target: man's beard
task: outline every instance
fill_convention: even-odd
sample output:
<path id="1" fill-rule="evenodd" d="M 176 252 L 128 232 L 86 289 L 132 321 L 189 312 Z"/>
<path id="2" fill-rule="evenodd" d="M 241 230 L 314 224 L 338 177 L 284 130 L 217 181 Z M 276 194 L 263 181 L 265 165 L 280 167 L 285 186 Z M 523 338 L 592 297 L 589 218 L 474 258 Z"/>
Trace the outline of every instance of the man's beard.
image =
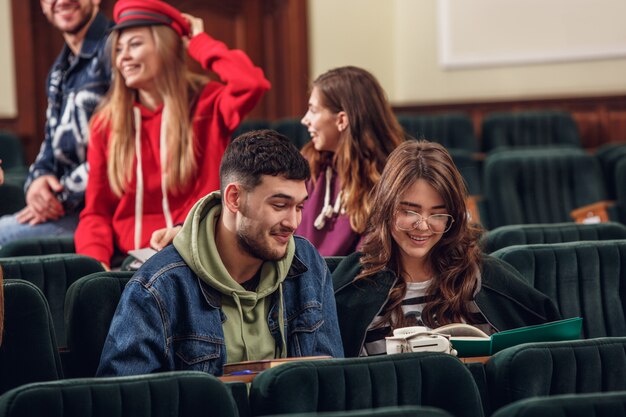
<path id="1" fill-rule="evenodd" d="M 73 27 L 68 30 L 68 29 L 63 30 L 63 32 L 72 35 L 76 35 L 88 25 L 94 14 L 94 7 L 91 3 L 86 11 L 81 10 L 81 14 L 84 12 L 80 21 Z M 54 17 L 54 12 L 53 15 Z"/>
<path id="2" fill-rule="evenodd" d="M 261 234 L 253 235 L 249 232 L 249 228 L 243 227 L 237 233 L 237 239 L 238 245 L 243 251 L 256 258 L 265 261 L 279 261 L 285 258 L 287 254 L 287 249 L 281 254 L 276 251 L 271 249 L 265 242 L 264 236 Z"/>

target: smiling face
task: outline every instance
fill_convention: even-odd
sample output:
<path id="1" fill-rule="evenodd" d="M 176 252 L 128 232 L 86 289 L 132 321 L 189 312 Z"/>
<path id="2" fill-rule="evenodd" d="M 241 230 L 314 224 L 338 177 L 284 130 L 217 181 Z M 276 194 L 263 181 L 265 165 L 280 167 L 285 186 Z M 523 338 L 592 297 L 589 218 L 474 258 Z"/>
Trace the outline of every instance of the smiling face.
<path id="1" fill-rule="evenodd" d="M 428 262 L 428 256 L 432 249 L 442 238 L 443 234 L 436 234 L 429 230 L 426 221 L 422 221 L 416 228 L 410 231 L 400 230 L 394 223 L 391 234 L 399 249 L 400 261 L 405 271 L 415 271 L 417 265 L 423 271 L 430 273 L 430 266 Z M 409 210 L 418 213 L 424 218 L 434 214 L 448 214 L 444 200 L 434 188 L 425 180 L 420 178 L 401 195 L 398 211 Z"/>
<path id="2" fill-rule="evenodd" d="M 339 127 L 340 123 L 339 115 L 331 112 L 331 110 L 324 106 L 319 89 L 314 86 L 309 101 L 308 110 L 300 122 L 306 126 L 311 137 L 314 147 L 318 151 L 323 151 L 336 152 L 339 146 L 341 134 Z"/>
<path id="3" fill-rule="evenodd" d="M 302 215 L 302 208 L 307 197 L 305 182 L 300 180 L 289 180 L 279 176 L 269 176 L 265 175 L 260 184 L 250 191 L 244 191 L 243 201 L 237 217 L 237 240 L 240 248 L 253 257 L 265 261 L 278 261 L 286 256 L 288 243 L 301 221 Z"/>
<path id="4" fill-rule="evenodd" d="M 149 27 L 137 27 L 123 30 L 118 39 L 115 52 L 115 64 L 123 78 L 127 87 L 136 89 L 149 91 L 154 89 L 156 78 L 159 72 L 160 63 L 154 38 Z"/>
<path id="5" fill-rule="evenodd" d="M 98 6 L 101 0 L 40 0 L 40 4 L 43 12 L 46 17 L 52 25 L 61 31 L 68 34 L 76 34 L 85 28 L 98 11 Z"/>

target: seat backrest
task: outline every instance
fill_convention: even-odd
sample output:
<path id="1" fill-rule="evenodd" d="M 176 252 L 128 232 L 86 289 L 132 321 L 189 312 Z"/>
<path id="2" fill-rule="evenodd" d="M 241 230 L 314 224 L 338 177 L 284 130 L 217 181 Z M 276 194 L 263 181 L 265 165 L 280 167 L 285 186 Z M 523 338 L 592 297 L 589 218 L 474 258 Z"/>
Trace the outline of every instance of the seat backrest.
<path id="1" fill-rule="evenodd" d="M 20 385 L 26 384 L 31 382 L 57 380 L 63 377 L 59 355 L 57 350 L 56 339 L 48 305 L 41 291 L 33 284 L 25 281 L 8 279 L 3 282 L 4 296 L 4 333 L 2 343 L 0 347 L 0 394 Z"/>
<path id="2" fill-rule="evenodd" d="M 453 160 L 465 182 L 469 195 L 482 195 L 482 161 L 478 160 L 474 154 L 466 150 L 454 149 L 449 149 L 449 152 Z"/>
<path id="3" fill-rule="evenodd" d="M 448 113 L 446 114 L 433 114 L 429 115 L 419 114 L 399 114 L 397 117 L 398 121 L 408 135 L 416 139 L 424 139 L 442 144 L 445 148 L 462 150 L 473 152 L 478 152 L 478 143 L 474 134 L 473 126 L 471 118 L 467 115 L 462 113 Z"/>
<path id="4" fill-rule="evenodd" d="M 52 255 L 0 258 L 0 263 L 3 267 L 5 279 L 23 279 L 36 285 L 44 294 L 49 305 L 59 346 L 65 346 L 64 306 L 66 292 L 70 285 L 83 276 L 96 272 L 103 271 L 102 265 L 96 260 L 92 258 L 75 254 L 56 254 Z"/>
<path id="5" fill-rule="evenodd" d="M 109 328 L 123 290 L 133 274 L 132 270 L 127 272 L 100 272 L 83 277 L 72 284 L 67 292 L 65 305 L 68 354 L 66 364 L 66 372 L 69 377 L 91 377 L 95 376 L 103 346 L 107 337 Z"/>
<path id="6" fill-rule="evenodd" d="M 571 242 L 587 240 L 603 240 L 626 239 L 626 226 L 620 223 L 614 222 L 592 224 L 562 223 L 532 224 L 526 224 L 502 226 L 491 230 L 485 234 L 482 242 L 485 252 L 490 253 L 508 246 L 534 244 L 557 243 Z"/>
<path id="7" fill-rule="evenodd" d="M 552 417 L 557 416 L 580 417 L 599 417 L 603 416 L 622 417 L 626 417 L 626 391 L 585 394 L 565 395 L 525 399 L 515 402 L 497 410 L 492 417 Z"/>
<path id="8" fill-rule="evenodd" d="M 12 181 L 8 180 L 6 174 L 4 184 L 0 185 L 0 216 L 15 213 L 26 206 L 24 190 L 23 189 L 24 181 Z"/>
<path id="9" fill-rule="evenodd" d="M 343 256 L 325 256 L 324 259 L 331 273 L 334 271 L 337 266 L 345 257 Z"/>
<path id="10" fill-rule="evenodd" d="M 626 293 L 623 289 L 626 284 L 626 240 L 608 240 L 604 241 L 586 241 L 550 244 L 521 245 L 506 247 L 494 252 L 492 256 L 504 260 L 518 270 L 529 284 L 552 299 L 559 310 L 563 318 L 583 317 L 583 336 L 589 338 L 611 336 L 626 336 Z"/>
<path id="11" fill-rule="evenodd" d="M 486 378 L 493 410 L 515 401 L 531 397 L 626 390 L 626 338 L 599 338 L 595 339 L 560 342 L 528 343 L 503 350 L 492 356 L 485 366 Z"/>
<path id="12" fill-rule="evenodd" d="M 22 143 L 16 135 L 11 132 L 4 130 L 0 130 L 0 158 L 2 161 L 2 167 L 4 171 L 22 170 L 26 167 Z"/>
<path id="13" fill-rule="evenodd" d="M 626 157 L 626 143 L 609 143 L 599 148 L 595 155 L 600 164 L 606 184 L 607 196 L 610 199 L 616 199 L 617 187 L 615 181 L 615 171 L 618 162 Z"/>
<path id="14" fill-rule="evenodd" d="M 488 114 L 484 117 L 481 130 L 482 134 L 482 151 L 489 152 L 500 147 L 518 147 L 556 145 L 561 145 L 577 147 L 581 147 L 580 138 L 576 124 L 572 116 L 567 112 L 547 110 L 545 111 L 503 112 L 496 112 Z"/>
<path id="15" fill-rule="evenodd" d="M 553 223 L 573 221 L 570 215 L 572 210 L 606 199 L 601 173 L 597 160 L 580 149 L 559 149 L 549 148 L 540 152 L 529 150 L 512 150 L 496 152 L 488 155 L 485 161 L 483 174 L 484 182 L 483 191 L 488 211 L 489 228 L 512 224 Z"/>
<path id="16" fill-rule="evenodd" d="M 246 119 L 240 123 L 240 124 L 232 134 L 232 139 L 234 139 L 240 135 L 247 132 L 255 130 L 269 129 L 271 124 L 270 121 L 262 119 Z"/>
<path id="17" fill-rule="evenodd" d="M 310 139 L 310 135 L 308 132 L 307 127 L 302 124 L 299 118 L 285 118 L 276 121 L 271 124 L 271 129 L 272 129 L 284 135 L 300 150 Z"/>
<path id="18" fill-rule="evenodd" d="M 8 243 L 0 247 L 0 258 L 5 257 L 28 256 L 36 256 L 54 254 L 71 253 L 75 253 L 74 237 L 70 236 L 44 236 L 46 237 L 29 238 L 19 239 Z"/>
<path id="19" fill-rule="evenodd" d="M 253 380 L 250 389 L 250 404 L 252 415 L 339 411 L 410 405 L 420 405 L 440 408 L 456 416 L 481 416 L 483 412 L 479 393 L 471 373 L 457 358 L 443 353 L 423 352 L 358 358 L 304 361 L 287 363 L 264 371 Z"/>
<path id="20" fill-rule="evenodd" d="M 207 416 L 222 417 L 237 417 L 236 407 L 224 384 L 212 375 L 200 372 L 167 372 L 163 373 L 126 377 L 71 379 L 45 383 L 29 384 L 15 389 L 0 396 L 0 417 L 31 417 L 39 416 L 62 417 L 91 417 L 99 416 L 116 417 L 139 416 L 153 417 L 162 416 L 193 417 Z"/>
<path id="21" fill-rule="evenodd" d="M 616 197 L 616 201 L 619 218 L 622 223 L 626 225 L 626 158 L 622 158 L 616 165 L 615 172 Z"/>
<path id="22" fill-rule="evenodd" d="M 289 417 L 452 417 L 452 415 L 445 411 L 434 407 L 410 406 L 397 406 L 395 407 L 384 407 L 373 409 L 368 409 L 352 410 L 335 412 L 313 413 L 295 413 L 286 415 Z"/>

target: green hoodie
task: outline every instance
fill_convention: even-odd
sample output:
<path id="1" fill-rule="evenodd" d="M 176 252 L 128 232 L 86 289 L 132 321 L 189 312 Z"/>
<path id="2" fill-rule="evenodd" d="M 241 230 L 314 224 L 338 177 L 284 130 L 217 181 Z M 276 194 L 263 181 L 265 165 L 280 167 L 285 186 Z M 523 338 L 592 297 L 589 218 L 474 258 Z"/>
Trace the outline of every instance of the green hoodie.
<path id="1" fill-rule="evenodd" d="M 263 263 L 260 273 L 260 280 L 256 291 L 247 291 L 232 278 L 220 258 L 215 241 L 216 225 L 222 210 L 220 192 L 216 191 L 199 200 L 191 210 L 181 230 L 173 241 L 174 246 L 190 268 L 194 272 L 207 284 L 222 294 L 221 302 L 223 311 L 227 319 L 223 324 L 223 328 L 227 353 L 227 363 L 249 360 L 273 359 L 279 355 L 286 358 L 286 341 L 284 333 L 284 306 L 282 284 L 287 274 L 295 253 L 295 244 L 292 237 L 289 243 L 286 257 L 280 261 Z M 279 320 L 282 345 L 278 351 L 275 341 L 269 330 L 267 323 L 272 294 L 278 290 L 279 297 Z"/>

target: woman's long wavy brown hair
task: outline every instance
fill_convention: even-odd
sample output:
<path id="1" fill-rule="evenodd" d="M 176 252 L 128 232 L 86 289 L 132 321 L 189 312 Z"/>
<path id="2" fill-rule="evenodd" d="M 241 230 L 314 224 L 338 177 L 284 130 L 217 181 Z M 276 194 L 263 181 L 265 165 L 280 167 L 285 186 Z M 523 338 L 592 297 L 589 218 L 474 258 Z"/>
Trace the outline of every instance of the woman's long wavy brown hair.
<path id="1" fill-rule="evenodd" d="M 395 116 L 388 102 L 384 91 L 374 76 L 362 68 L 347 66 L 331 70 L 319 76 L 313 83 L 320 93 L 321 104 L 335 114 L 344 111 L 347 115 L 350 126 L 345 130 L 337 152 L 333 153 L 316 151 L 311 141 L 304 146 L 302 152 L 309 162 L 313 180 L 317 178 L 323 166 L 328 163 L 332 163 L 338 174 L 345 199 L 342 205 L 350 219 L 351 228 L 358 233 L 364 232 L 371 205 L 367 196 L 374 185 L 378 182 L 388 156 L 404 139 L 404 133 Z"/>
<path id="2" fill-rule="evenodd" d="M 361 261 L 363 268 L 357 279 L 366 279 L 387 268 L 394 272 L 399 278 L 390 295 L 381 323 L 389 323 L 394 328 L 406 326 L 401 304 L 406 292 L 406 284 L 399 258 L 399 250 L 391 232 L 395 225 L 396 210 L 405 191 L 419 179 L 425 180 L 437 191 L 444 201 L 447 211 L 454 219 L 451 229 L 444 234 L 427 256 L 433 272 L 433 281 L 426 293 L 433 299 L 425 304 L 422 314 L 423 323 L 433 328 L 450 323 L 463 321 L 471 323 L 471 315 L 468 308 L 478 284 L 477 274 L 480 270 L 481 252 L 479 241 L 481 230 L 469 222 L 466 204 L 467 190 L 464 182 L 448 151 L 437 143 L 410 140 L 400 145 L 389 157 L 379 183 L 373 188 L 371 202 L 372 210 L 362 248 L 363 255 Z"/>
<path id="3" fill-rule="evenodd" d="M 168 158 L 166 170 L 167 190 L 175 194 L 183 190 L 189 185 L 197 170 L 190 108 L 202 86 L 207 82 L 206 78 L 191 74 L 185 63 L 185 50 L 181 38 L 169 27 L 158 25 L 148 27 L 154 39 L 160 63 L 160 73 L 155 81 L 158 90 L 163 97 L 164 111 L 163 117 L 168 117 L 167 136 Z M 126 190 L 133 174 L 133 164 L 135 157 L 135 137 L 133 105 L 137 99 L 137 90 L 127 87 L 122 75 L 115 65 L 117 54 L 116 47 L 121 31 L 112 31 L 109 42 L 111 48 L 113 79 L 113 84 L 96 117 L 91 120 L 101 119 L 104 126 L 110 126 L 109 153 L 107 167 L 108 176 L 111 188 L 117 196 L 121 196 Z"/>

